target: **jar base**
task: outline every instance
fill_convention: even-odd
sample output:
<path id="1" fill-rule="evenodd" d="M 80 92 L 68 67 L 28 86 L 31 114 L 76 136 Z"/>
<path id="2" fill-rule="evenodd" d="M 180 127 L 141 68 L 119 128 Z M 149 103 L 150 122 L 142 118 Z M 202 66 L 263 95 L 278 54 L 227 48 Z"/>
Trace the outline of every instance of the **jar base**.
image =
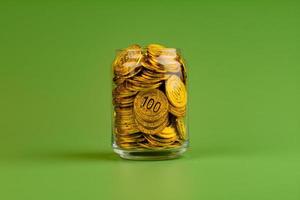
<path id="1" fill-rule="evenodd" d="M 120 149 L 118 146 L 114 145 L 113 146 L 114 152 L 116 152 L 121 158 L 131 160 L 163 160 L 174 159 L 180 157 L 187 149 L 187 144 L 185 144 L 180 147 L 176 148 L 159 150 L 137 150 L 133 149 L 131 150 Z"/>

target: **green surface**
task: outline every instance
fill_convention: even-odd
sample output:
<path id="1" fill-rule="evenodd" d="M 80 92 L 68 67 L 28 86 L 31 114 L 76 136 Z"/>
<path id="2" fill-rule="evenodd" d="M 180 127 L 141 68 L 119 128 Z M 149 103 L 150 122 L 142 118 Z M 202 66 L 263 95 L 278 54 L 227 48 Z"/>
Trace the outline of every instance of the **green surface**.
<path id="1" fill-rule="evenodd" d="M 274 2 L 270 1 L 214 1 L 208 2 L 150 1 L 146 2 L 82 1 L 72 3 L 59 1 L 45 2 L 18 2 L 0 3 L 0 185 L 0 199 L 6 200 L 101 199 L 149 199 L 258 200 L 300 200 L 300 195 L 300 49 L 300 3 L 293 1 Z M 116 48 L 123 48 L 135 42 L 144 45 L 155 42 L 180 48 L 188 62 L 190 86 L 190 107 L 189 118 L 191 141 L 191 148 L 182 158 L 168 161 L 141 162 L 123 160 L 114 155 L 110 146 L 110 66 Z"/>

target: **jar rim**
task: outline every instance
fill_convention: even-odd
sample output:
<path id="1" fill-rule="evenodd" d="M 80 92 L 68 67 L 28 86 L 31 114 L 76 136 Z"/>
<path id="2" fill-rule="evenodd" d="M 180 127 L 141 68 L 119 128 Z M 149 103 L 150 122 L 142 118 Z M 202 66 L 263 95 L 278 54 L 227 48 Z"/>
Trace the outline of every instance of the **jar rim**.
<path id="1" fill-rule="evenodd" d="M 181 48 L 174 48 L 170 47 L 166 47 L 160 50 L 160 51 L 164 52 L 168 52 L 172 51 L 177 52 L 181 52 Z M 137 49 L 131 48 L 133 49 L 127 48 L 121 48 L 114 50 L 117 52 L 126 51 L 124 50 L 129 51 L 137 51 Z M 147 51 L 148 48 L 147 47 L 146 47 L 139 48 L 143 51 Z"/>

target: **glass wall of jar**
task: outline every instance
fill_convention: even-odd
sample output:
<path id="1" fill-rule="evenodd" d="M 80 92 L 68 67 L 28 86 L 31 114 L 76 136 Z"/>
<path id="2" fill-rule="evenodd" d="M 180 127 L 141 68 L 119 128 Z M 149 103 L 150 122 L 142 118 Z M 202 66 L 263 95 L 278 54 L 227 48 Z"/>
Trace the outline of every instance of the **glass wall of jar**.
<path id="1" fill-rule="evenodd" d="M 187 122 L 188 93 L 187 86 L 187 68 L 179 50 L 175 48 L 170 48 L 157 44 L 151 44 L 144 48 L 138 45 L 133 45 L 121 50 L 117 50 L 117 54 L 112 65 L 112 82 L 113 86 L 112 91 L 112 146 L 115 152 L 123 158 L 136 160 L 167 159 L 178 157 L 186 150 L 189 142 Z"/>

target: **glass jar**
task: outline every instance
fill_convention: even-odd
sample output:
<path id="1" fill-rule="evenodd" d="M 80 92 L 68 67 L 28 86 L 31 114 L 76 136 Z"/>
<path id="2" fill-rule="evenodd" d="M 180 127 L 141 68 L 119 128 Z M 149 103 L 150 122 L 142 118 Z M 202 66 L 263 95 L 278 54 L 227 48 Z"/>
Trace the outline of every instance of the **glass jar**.
<path id="1" fill-rule="evenodd" d="M 183 59 L 178 49 L 172 48 L 168 48 L 158 44 L 151 44 L 144 48 L 138 45 L 133 45 L 125 49 L 117 50 L 117 54 L 112 65 L 113 86 L 112 91 L 113 112 L 112 117 L 112 146 L 115 152 L 125 159 L 144 160 L 157 160 L 174 158 L 179 156 L 186 151 L 188 144 L 187 113 L 188 102 L 187 81 L 187 70 Z"/>

